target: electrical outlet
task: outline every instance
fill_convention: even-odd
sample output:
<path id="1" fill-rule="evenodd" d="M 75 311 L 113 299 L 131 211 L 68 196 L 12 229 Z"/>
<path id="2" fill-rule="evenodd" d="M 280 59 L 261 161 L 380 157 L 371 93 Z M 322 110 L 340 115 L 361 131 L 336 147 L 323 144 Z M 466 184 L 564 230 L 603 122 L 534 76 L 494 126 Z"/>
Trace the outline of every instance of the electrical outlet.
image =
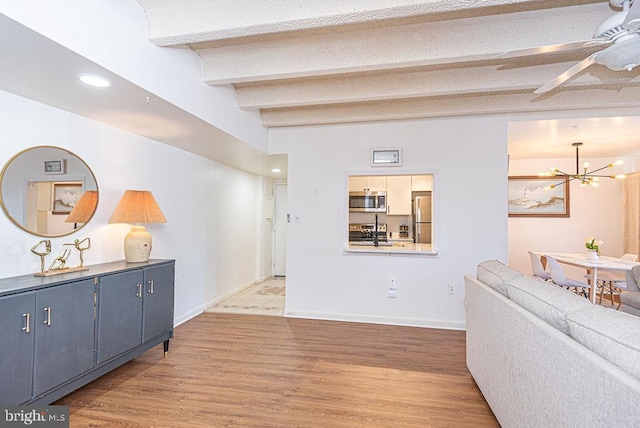
<path id="1" fill-rule="evenodd" d="M 294 213 L 294 223 L 300 223 L 300 215 L 296 213 L 295 215 Z"/>
<path id="2" fill-rule="evenodd" d="M 455 294 L 454 290 L 454 286 L 450 284 L 448 286 L 448 293 L 449 295 L 453 295 Z"/>
<path id="3" fill-rule="evenodd" d="M 396 280 L 397 279 L 391 278 L 388 285 L 389 290 L 396 290 L 397 285 Z"/>
<path id="4" fill-rule="evenodd" d="M 396 296 L 396 290 L 394 289 L 389 289 L 388 292 L 388 297 L 391 298 L 395 298 Z"/>

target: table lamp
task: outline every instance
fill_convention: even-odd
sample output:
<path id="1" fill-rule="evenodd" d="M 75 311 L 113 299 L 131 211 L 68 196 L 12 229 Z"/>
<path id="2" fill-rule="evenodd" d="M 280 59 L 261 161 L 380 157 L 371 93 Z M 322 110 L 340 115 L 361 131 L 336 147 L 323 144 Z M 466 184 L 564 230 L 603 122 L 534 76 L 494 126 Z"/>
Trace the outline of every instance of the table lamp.
<path id="1" fill-rule="evenodd" d="M 82 195 L 65 220 L 65 223 L 74 223 L 74 229 L 78 228 L 77 223 L 86 223 L 91 219 L 97 206 L 98 198 L 98 192 L 94 190 L 87 190 Z"/>
<path id="2" fill-rule="evenodd" d="M 124 245 L 124 251 L 127 262 L 144 262 L 148 261 L 151 251 L 152 245 L 152 239 L 151 235 L 141 223 L 167 223 L 166 219 L 160 209 L 155 199 L 150 191 L 130 190 L 126 190 L 110 219 L 108 223 L 124 223 L 135 224 L 129 233 L 125 236 Z"/>

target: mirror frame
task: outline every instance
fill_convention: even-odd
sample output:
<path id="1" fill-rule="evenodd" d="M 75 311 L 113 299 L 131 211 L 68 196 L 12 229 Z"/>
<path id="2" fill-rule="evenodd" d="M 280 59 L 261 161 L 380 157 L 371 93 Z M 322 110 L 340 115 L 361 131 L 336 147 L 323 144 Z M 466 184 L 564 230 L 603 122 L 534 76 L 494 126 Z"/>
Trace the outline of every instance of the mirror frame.
<path id="1" fill-rule="evenodd" d="M 46 238 L 57 238 L 70 235 L 80 230 L 91 221 L 95 214 L 99 203 L 99 186 L 95 175 L 87 163 L 80 157 L 74 153 L 66 149 L 55 146 L 44 145 L 27 148 L 21 151 L 9 159 L 5 164 L 0 174 L 0 205 L 5 215 L 12 223 L 25 232 L 35 236 Z M 77 159 L 86 167 L 95 184 L 95 189 L 97 193 L 96 207 L 88 220 L 80 226 L 67 233 L 57 235 L 41 234 L 27 228 L 11 215 L 5 204 L 5 200 L 3 196 L 2 187 L 7 170 L 14 161 L 22 155 L 37 149 L 53 149 L 60 150 Z M 87 190 L 94 190 L 92 189 L 84 189 Z M 51 180 L 52 182 L 57 180 Z"/>

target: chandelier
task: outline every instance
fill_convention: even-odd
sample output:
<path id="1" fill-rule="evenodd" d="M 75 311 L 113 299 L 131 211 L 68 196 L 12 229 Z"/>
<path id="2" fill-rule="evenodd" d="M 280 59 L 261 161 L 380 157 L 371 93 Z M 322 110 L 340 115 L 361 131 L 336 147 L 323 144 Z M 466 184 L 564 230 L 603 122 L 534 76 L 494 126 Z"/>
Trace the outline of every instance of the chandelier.
<path id="1" fill-rule="evenodd" d="M 590 186 L 595 187 L 599 187 L 599 178 L 623 179 L 627 176 L 623 174 L 613 175 L 596 174 L 602 170 L 623 164 L 623 160 L 618 160 L 614 163 L 610 163 L 600 168 L 589 171 L 590 166 L 589 162 L 584 162 L 582 165 L 582 171 L 580 170 L 579 153 L 579 149 L 583 142 L 576 142 L 571 144 L 576 148 L 576 170 L 575 174 L 572 174 L 561 171 L 558 168 L 552 167 L 550 172 L 544 172 L 537 174 L 542 177 L 554 177 L 556 176 L 563 177 L 563 181 L 545 187 L 544 190 L 548 190 L 553 188 L 560 184 L 574 180 L 580 180 L 580 187 Z"/>

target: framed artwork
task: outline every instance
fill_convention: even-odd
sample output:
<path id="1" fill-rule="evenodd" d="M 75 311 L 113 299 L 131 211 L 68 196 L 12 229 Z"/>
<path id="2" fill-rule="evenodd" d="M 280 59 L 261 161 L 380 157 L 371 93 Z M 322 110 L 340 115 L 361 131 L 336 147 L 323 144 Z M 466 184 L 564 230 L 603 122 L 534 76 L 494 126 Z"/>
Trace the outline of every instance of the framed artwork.
<path id="1" fill-rule="evenodd" d="M 44 160 L 44 174 L 66 174 L 66 163 L 64 159 L 52 159 L 50 160 Z"/>
<path id="2" fill-rule="evenodd" d="M 61 215 L 68 215 L 75 206 L 83 193 L 82 186 L 82 182 L 65 182 L 63 183 L 53 183 L 52 214 Z"/>
<path id="3" fill-rule="evenodd" d="M 514 177 L 510 176 L 508 179 L 508 213 L 509 217 L 570 217 L 570 208 L 569 185 L 568 180 L 560 177 L 518 176 Z"/>

